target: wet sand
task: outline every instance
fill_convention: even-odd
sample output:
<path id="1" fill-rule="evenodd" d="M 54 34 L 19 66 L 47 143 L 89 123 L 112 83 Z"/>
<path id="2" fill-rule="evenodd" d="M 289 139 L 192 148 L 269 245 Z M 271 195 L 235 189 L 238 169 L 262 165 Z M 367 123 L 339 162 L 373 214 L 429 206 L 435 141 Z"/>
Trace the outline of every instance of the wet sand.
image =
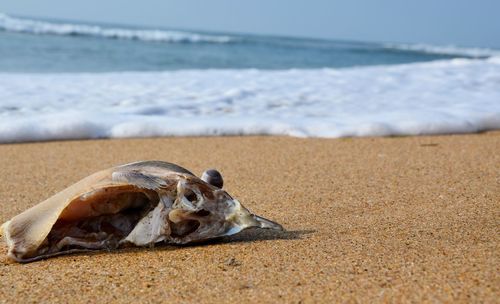
<path id="1" fill-rule="evenodd" d="M 287 231 L 281 232 L 251 230 L 230 238 L 195 246 L 166 246 L 64 256 L 27 264 L 12 263 L 5 258 L 6 246 L 0 244 L 0 303 L 37 302 L 67 303 L 72 302 L 268 302 L 304 303 L 341 301 L 380 302 L 440 301 L 449 302 L 498 302 L 500 278 L 500 132 L 472 135 L 379 138 L 309 139 L 269 137 L 180 138 L 76 141 L 0 145 L 0 221 L 4 221 L 95 171 L 118 164 L 137 160 L 156 159 L 177 163 L 199 174 L 208 167 L 218 168 L 224 174 L 226 190 L 254 212 L 283 224 Z"/>

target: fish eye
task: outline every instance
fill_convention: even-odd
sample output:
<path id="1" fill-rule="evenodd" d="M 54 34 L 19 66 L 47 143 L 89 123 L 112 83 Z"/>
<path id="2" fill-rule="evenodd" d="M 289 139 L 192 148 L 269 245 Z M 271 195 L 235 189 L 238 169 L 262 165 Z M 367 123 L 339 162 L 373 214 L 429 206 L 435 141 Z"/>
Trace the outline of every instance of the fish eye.
<path id="1" fill-rule="evenodd" d="M 201 179 L 209 184 L 210 184 L 220 189 L 223 187 L 223 180 L 222 176 L 219 171 L 218 171 L 214 169 L 209 169 L 202 173 Z"/>
<path id="2" fill-rule="evenodd" d="M 187 189 L 185 193 L 184 194 L 185 198 L 189 201 L 191 202 L 195 202 L 197 199 L 197 195 L 191 190 Z"/>

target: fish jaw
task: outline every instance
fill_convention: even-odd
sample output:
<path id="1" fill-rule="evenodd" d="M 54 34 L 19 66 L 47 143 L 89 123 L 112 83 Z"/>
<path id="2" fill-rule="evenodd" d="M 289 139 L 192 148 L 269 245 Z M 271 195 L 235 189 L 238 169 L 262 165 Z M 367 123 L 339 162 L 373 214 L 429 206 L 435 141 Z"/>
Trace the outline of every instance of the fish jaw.
<path id="1" fill-rule="evenodd" d="M 224 237 L 225 236 L 233 235 L 240 232 L 245 229 L 252 228 L 273 229 L 271 230 L 283 231 L 284 229 L 280 224 L 259 216 L 252 213 L 241 204 L 238 200 L 234 199 L 233 202 L 233 208 L 229 209 L 232 211 L 226 216 L 226 221 L 232 223 L 232 227 L 224 233 Z"/>

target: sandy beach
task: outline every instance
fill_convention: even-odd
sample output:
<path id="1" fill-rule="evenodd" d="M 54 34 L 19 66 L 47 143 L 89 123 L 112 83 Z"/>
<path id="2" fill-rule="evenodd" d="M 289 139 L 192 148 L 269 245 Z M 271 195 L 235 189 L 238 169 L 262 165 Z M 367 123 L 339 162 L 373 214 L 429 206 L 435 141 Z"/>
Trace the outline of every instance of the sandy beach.
<path id="1" fill-rule="evenodd" d="M 195 246 L 164 246 L 64 256 L 27 264 L 14 263 L 7 260 L 5 243 L 0 244 L 0 303 L 21 303 L 40 302 L 63 303 L 79 302 L 88 303 L 221 302 L 312 303 L 353 302 L 434 302 L 493 303 L 498 301 L 500 281 L 500 131 L 474 135 L 375 138 L 307 139 L 280 137 L 214 137 L 75 141 L 0 145 L 0 221 L 3 222 L 97 170 L 132 161 L 152 159 L 174 162 L 199 174 L 206 168 L 215 167 L 224 174 L 226 190 L 254 212 L 283 224 L 287 232 L 250 230 L 230 238 Z"/>

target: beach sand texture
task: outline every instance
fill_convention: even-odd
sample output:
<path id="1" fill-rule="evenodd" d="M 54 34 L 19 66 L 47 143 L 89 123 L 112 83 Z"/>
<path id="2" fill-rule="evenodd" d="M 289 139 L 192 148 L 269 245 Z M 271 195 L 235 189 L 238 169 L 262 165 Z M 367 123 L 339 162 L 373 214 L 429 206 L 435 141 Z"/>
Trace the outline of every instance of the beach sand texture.
<path id="1" fill-rule="evenodd" d="M 498 302 L 500 281 L 499 239 L 500 223 L 500 131 L 476 135 L 338 139 L 305 139 L 281 137 L 236 137 L 99 140 L 0 145 L 0 218 L 2 222 L 45 199 L 93 172 L 119 164 L 138 160 L 155 159 L 177 163 L 199 174 L 210 166 L 219 169 L 225 178 L 225 189 L 253 212 L 283 224 L 287 232 L 250 230 L 233 237 L 201 245 L 180 247 L 165 246 L 63 256 L 27 264 L 13 263 L 7 260 L 5 243 L 0 246 L 0 303 L 46 302 L 57 303 L 82 302 L 245 302 L 328 303 L 335 301 L 384 302 L 434 301 L 455 302 Z"/>

